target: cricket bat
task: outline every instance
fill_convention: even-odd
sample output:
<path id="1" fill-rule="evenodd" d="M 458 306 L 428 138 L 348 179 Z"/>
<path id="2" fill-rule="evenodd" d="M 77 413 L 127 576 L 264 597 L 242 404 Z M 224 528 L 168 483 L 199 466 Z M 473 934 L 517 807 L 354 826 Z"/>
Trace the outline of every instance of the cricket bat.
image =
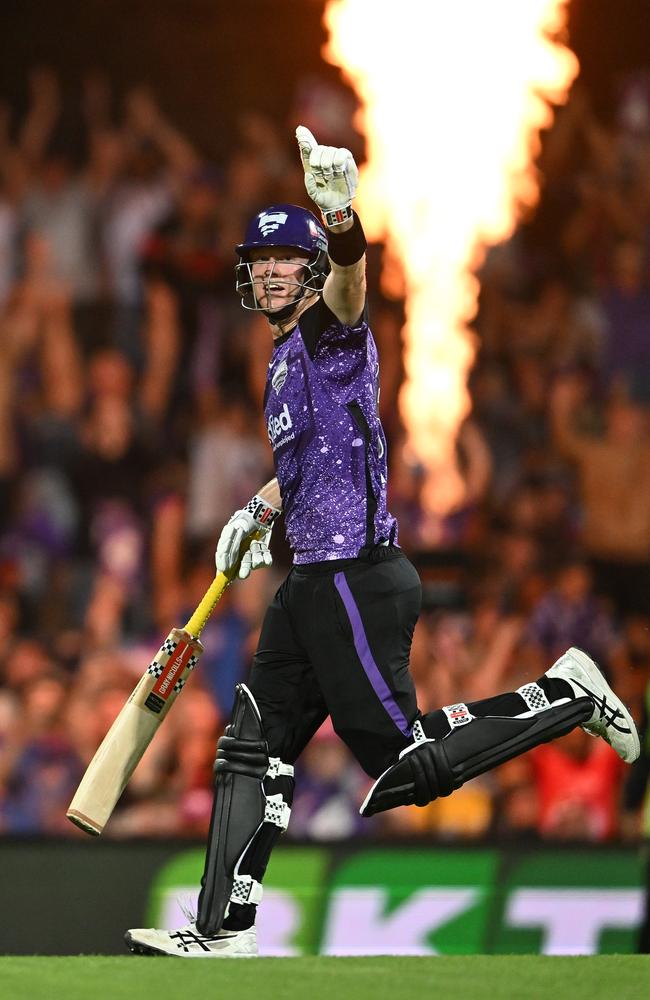
<path id="1" fill-rule="evenodd" d="M 203 650 L 199 637 L 215 606 L 238 570 L 238 564 L 226 574 L 219 572 L 184 628 L 173 628 L 142 676 L 97 750 L 84 775 L 66 813 L 68 820 L 95 837 L 101 834 L 132 774 L 156 732 L 196 665 Z"/>

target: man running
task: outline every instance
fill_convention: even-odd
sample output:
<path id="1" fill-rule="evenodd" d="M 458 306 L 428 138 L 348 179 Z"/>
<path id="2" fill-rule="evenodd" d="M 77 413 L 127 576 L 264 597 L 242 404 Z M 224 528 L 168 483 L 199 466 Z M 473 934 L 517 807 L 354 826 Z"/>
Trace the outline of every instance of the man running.
<path id="1" fill-rule="evenodd" d="M 228 570 L 238 563 L 242 543 L 253 538 L 239 569 L 240 578 L 272 562 L 268 544 L 273 523 L 282 508 L 295 564 L 267 610 L 248 685 L 238 685 L 232 720 L 218 744 L 214 804 L 196 920 L 176 931 L 141 929 L 127 931 L 126 942 L 133 952 L 193 957 L 257 955 L 255 917 L 270 852 L 289 820 L 294 784 L 293 763 L 329 714 L 335 730 L 368 774 L 376 779 L 360 811 L 364 816 L 405 804 L 423 805 L 460 787 L 465 781 L 579 725 L 610 743 L 622 759 L 631 762 L 639 755 L 639 737 L 629 713 L 586 652 L 571 648 L 540 678 L 514 691 L 477 702 L 453 704 L 423 715 L 419 712 L 409 666 L 410 645 L 420 609 L 421 589 L 418 574 L 397 544 L 397 523 L 388 511 L 386 445 L 378 414 L 378 357 L 366 315 L 365 240 L 360 220 L 352 208 L 358 172 L 349 150 L 323 146 L 302 126 L 296 130 L 308 194 L 321 212 L 324 225 L 311 213 L 294 205 L 273 205 L 253 218 L 238 249 L 237 286 L 244 308 L 264 312 L 274 339 L 263 406 L 277 475 L 223 528 L 216 551 L 217 569 Z"/>

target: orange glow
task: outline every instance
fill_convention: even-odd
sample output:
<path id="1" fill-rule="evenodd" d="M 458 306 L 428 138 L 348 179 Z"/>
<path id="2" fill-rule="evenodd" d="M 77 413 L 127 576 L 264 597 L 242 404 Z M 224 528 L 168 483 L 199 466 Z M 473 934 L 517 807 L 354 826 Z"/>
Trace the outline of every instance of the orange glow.
<path id="1" fill-rule="evenodd" d="M 429 511 L 443 513 L 463 501 L 463 487 L 454 456 L 457 430 L 470 409 L 466 383 L 476 348 L 467 325 L 475 312 L 479 285 L 471 271 L 480 263 L 482 248 L 510 236 L 524 209 L 535 204 L 540 190 L 533 162 L 540 148 L 539 131 L 552 123 L 553 112 L 548 102 L 563 103 L 579 67 L 574 54 L 553 39 L 565 24 L 565 0 L 400 0 L 329 0 L 324 21 L 330 33 L 324 56 L 342 69 L 359 96 L 361 107 L 356 125 L 366 138 L 367 163 L 362 170 L 357 203 L 370 239 L 386 239 L 389 255 L 400 259 L 406 285 L 405 378 L 399 403 L 408 435 L 407 448 L 428 468 L 424 498 Z M 393 285 L 387 263 L 384 275 L 387 289 Z"/>

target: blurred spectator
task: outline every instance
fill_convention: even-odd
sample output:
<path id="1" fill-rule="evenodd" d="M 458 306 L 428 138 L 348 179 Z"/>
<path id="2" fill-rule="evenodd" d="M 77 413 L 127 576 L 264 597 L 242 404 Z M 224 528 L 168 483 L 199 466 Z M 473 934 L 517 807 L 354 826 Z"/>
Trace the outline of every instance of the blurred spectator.
<path id="1" fill-rule="evenodd" d="M 97 570 L 96 583 L 88 595 L 90 602 L 85 611 L 88 630 L 97 643 L 113 641 L 118 637 L 121 618 L 127 599 L 141 580 L 144 569 L 143 561 L 145 552 L 144 521 L 151 513 L 147 500 L 148 475 L 152 472 L 153 454 L 137 437 L 132 413 L 127 403 L 117 395 L 101 395 L 95 400 L 85 426 L 83 444 L 67 469 L 71 488 L 78 504 L 79 520 L 77 549 L 80 555 L 90 560 Z"/>
<path id="2" fill-rule="evenodd" d="M 526 427 L 522 420 L 518 400 L 512 389 L 507 371 L 504 365 L 493 360 L 483 362 L 480 357 L 470 377 L 473 402 L 473 415 L 484 436 L 489 448 L 494 472 L 493 493 L 496 501 L 503 501 L 515 486 L 521 474 L 521 464 L 526 444 Z"/>
<path id="3" fill-rule="evenodd" d="M 490 595 L 497 603 L 502 613 L 509 614 L 528 613 L 547 588 L 546 580 L 543 570 L 545 560 L 541 544 L 529 530 L 513 525 L 514 517 L 506 527 L 495 530 L 486 539 L 484 555 L 483 573 L 480 582 L 480 592 Z"/>
<path id="4" fill-rule="evenodd" d="M 541 836 L 567 840 L 590 840 L 599 841 L 609 839 L 618 831 L 618 811 L 623 765 L 612 749 L 579 727 L 560 740 L 535 748 L 528 756 L 532 769 L 538 797 L 537 830 Z"/>
<path id="5" fill-rule="evenodd" d="M 575 463 L 578 471 L 584 518 L 582 541 L 595 569 L 597 588 L 612 597 L 619 611 L 650 611 L 650 509 L 647 499 L 650 494 L 650 437 L 648 433 L 648 415 L 646 409 L 625 395 L 615 392 L 608 397 L 605 432 L 597 436 L 582 432 L 576 427 L 577 403 L 585 398 L 584 383 L 574 378 L 562 378 L 554 386 L 551 402 L 551 417 L 557 445 L 564 455 Z"/>
<path id="6" fill-rule="evenodd" d="M 325 840 L 336 840 L 345 839 L 359 833 L 369 833 L 372 825 L 359 816 L 359 808 L 366 794 L 368 783 L 365 776 L 344 745 L 336 735 L 328 719 L 312 740 L 301 757 L 296 772 L 297 785 L 292 808 L 290 832 L 292 837 Z"/>
<path id="7" fill-rule="evenodd" d="M 434 836 L 439 839 L 453 841 L 460 839 L 480 838 L 489 832 L 493 813 L 493 795 L 490 781 L 475 779 L 455 791 L 453 795 L 438 799 L 423 808 L 413 806 L 400 808 L 381 814 L 380 830 L 383 836 Z"/>
<path id="8" fill-rule="evenodd" d="M 201 672 L 203 683 L 209 692 L 222 718 L 228 719 L 233 706 L 235 685 L 246 678 L 248 667 L 248 642 L 252 625 L 243 609 L 239 606 L 233 591 L 225 594 L 202 633 L 201 640 L 205 650 L 201 663 Z M 204 590 L 209 582 L 205 574 L 201 574 L 201 579 L 205 583 Z"/>
<path id="9" fill-rule="evenodd" d="M 109 293 L 125 308 L 140 306 L 142 298 L 139 270 L 139 257 L 142 246 L 150 231 L 172 207 L 175 187 L 198 162 L 198 156 L 183 137 L 178 134 L 164 117 L 155 99 L 147 91 L 137 90 L 127 94 L 127 120 L 125 129 L 111 128 L 103 119 L 98 122 L 89 114 L 90 147 L 88 172 L 99 200 Z"/>
<path id="10" fill-rule="evenodd" d="M 205 164 L 186 179 L 177 209 L 148 239 L 143 250 L 143 268 L 147 283 L 147 309 L 146 328 L 148 364 L 145 368 L 142 398 L 143 408 L 154 420 L 165 416 L 170 408 L 172 427 L 188 415 L 187 397 L 191 394 L 200 413 L 213 414 L 218 400 L 217 391 L 222 374 L 224 343 L 224 311 L 219 300 L 219 293 L 232 288 L 232 272 L 222 250 L 218 225 L 221 189 L 218 172 Z M 187 434 L 186 421 L 178 429 Z"/>
<path id="11" fill-rule="evenodd" d="M 17 265 L 16 250 L 18 223 L 17 213 L 6 188 L 0 179 L 0 309 L 5 306 L 10 295 L 16 276 Z M 0 106 L 0 116 L 3 110 Z M 0 129 L 3 125 L 0 121 Z"/>
<path id="12" fill-rule="evenodd" d="M 204 421 L 191 436 L 189 446 L 187 531 L 192 538 L 198 540 L 215 539 L 223 525 L 234 511 L 242 507 L 265 479 L 270 479 L 272 475 L 267 447 L 260 439 L 256 423 L 244 398 L 226 399 L 219 413 Z M 220 475 L 214 475 L 217 468 Z"/>
<path id="13" fill-rule="evenodd" d="M 20 724 L 16 727 L 13 744 L 4 750 L 2 766 L 2 783 L 6 789 L 0 808 L 0 827 L 4 832 L 16 834 L 31 834 L 40 833 L 58 834 L 66 831 L 67 822 L 61 806 L 73 795 L 82 773 L 82 763 L 68 737 L 63 724 L 67 691 L 66 681 L 55 674 L 45 674 L 23 685 L 20 692 L 21 712 Z"/>
<path id="14" fill-rule="evenodd" d="M 604 374 L 607 384 L 643 393 L 643 401 L 650 402 L 650 339 L 647 334 L 650 323 L 650 287 L 648 283 L 648 268 L 647 251 L 641 241 L 622 240 L 616 245 L 612 258 L 612 274 L 608 282 L 600 291 L 599 297 L 604 319 L 605 345 Z"/>
<path id="15" fill-rule="evenodd" d="M 525 633 L 525 642 L 535 651 L 541 672 L 570 646 L 577 646 L 586 651 L 603 666 L 607 667 L 613 653 L 621 643 L 612 616 L 593 592 L 592 574 L 588 565 L 581 558 L 563 565 L 556 573 L 553 586 L 532 609 Z"/>

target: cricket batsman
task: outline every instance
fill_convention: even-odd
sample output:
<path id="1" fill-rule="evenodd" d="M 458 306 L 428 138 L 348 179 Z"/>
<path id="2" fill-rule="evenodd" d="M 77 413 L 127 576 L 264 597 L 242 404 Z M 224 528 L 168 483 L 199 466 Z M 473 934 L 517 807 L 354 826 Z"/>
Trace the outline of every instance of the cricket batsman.
<path id="1" fill-rule="evenodd" d="M 398 545 L 397 525 L 387 508 L 387 449 L 378 414 L 378 356 L 366 313 L 365 240 L 360 219 L 352 207 L 359 173 L 349 150 L 319 145 L 306 127 L 296 129 L 307 189 L 323 220 L 297 205 L 275 204 L 253 218 L 237 251 L 236 286 L 244 308 L 265 314 L 273 339 L 263 406 L 277 474 L 224 527 L 215 553 L 218 571 L 235 566 L 242 541 L 261 532 L 244 557 L 238 576 L 271 564 L 269 541 L 274 521 L 282 509 L 294 564 L 266 613 L 248 684 L 238 684 L 232 719 L 217 747 L 214 802 L 196 919 L 178 930 L 132 929 L 125 934 L 128 947 L 136 953 L 212 958 L 257 955 L 255 915 L 262 898 L 262 882 L 273 846 L 289 823 L 294 783 L 294 762 L 329 714 L 333 727 L 374 782 L 360 810 L 363 817 L 404 804 L 424 805 L 457 789 L 466 781 L 579 725 L 608 742 L 625 762 L 639 756 L 639 738 L 631 716 L 587 653 L 572 647 L 539 678 L 513 691 L 475 702 L 453 704 L 425 714 L 419 712 L 409 666 L 410 646 L 421 603 L 420 577 Z"/>

